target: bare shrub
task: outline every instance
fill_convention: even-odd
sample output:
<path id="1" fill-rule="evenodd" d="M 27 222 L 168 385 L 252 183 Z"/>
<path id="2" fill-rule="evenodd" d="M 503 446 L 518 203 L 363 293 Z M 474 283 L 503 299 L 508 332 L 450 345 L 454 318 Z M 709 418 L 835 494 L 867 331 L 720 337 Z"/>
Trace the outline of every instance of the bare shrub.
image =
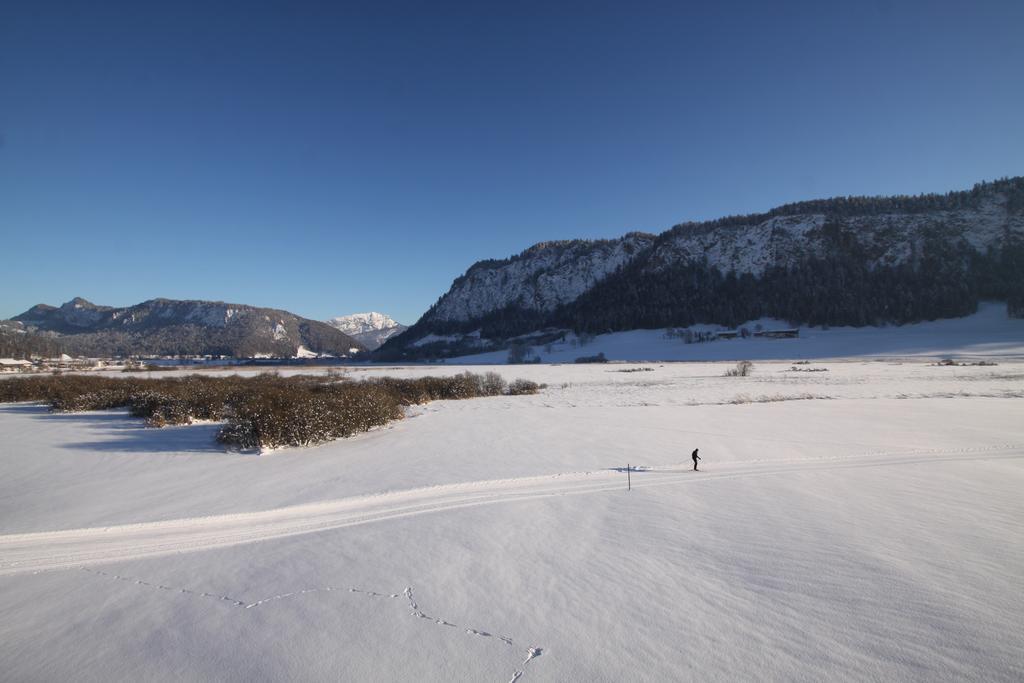
<path id="1" fill-rule="evenodd" d="M 242 448 L 260 448 L 290 446 L 306 446 L 348 436 L 402 418 L 403 414 L 396 395 L 383 386 L 371 384 L 338 384 L 311 389 L 294 385 L 268 386 L 239 398 L 233 407 L 227 425 L 220 430 L 217 438 L 221 443 Z"/>
<path id="2" fill-rule="evenodd" d="M 737 363 L 735 367 L 727 370 L 724 376 L 729 377 L 748 377 L 752 372 L 754 367 L 752 362 L 744 360 Z"/>
<path id="3" fill-rule="evenodd" d="M 493 396 L 500 395 L 506 392 L 508 384 L 500 374 L 492 371 L 478 377 L 478 388 L 481 395 L 486 396 Z"/>
<path id="4" fill-rule="evenodd" d="M 0 381 L 0 402 L 9 403 L 13 402 L 44 401 L 48 400 L 47 386 L 53 377 L 30 376 L 26 377 L 13 377 Z"/>
<path id="5" fill-rule="evenodd" d="M 87 411 L 127 407 L 132 415 L 145 419 L 148 426 L 159 427 L 201 420 L 227 421 L 218 434 L 219 442 L 238 448 L 266 448 L 284 446 L 305 446 L 358 433 L 403 417 L 403 406 L 435 400 L 454 400 L 486 396 L 534 394 L 543 386 L 523 379 L 509 385 L 498 373 L 474 374 L 468 372 L 453 376 L 412 379 L 383 378 L 357 382 L 311 376 L 282 377 L 273 372 L 251 377 L 212 377 L 193 375 L 182 378 L 114 378 L 74 375 L 13 378 L 0 382 L 0 402 L 46 401 L 52 411 Z"/>
<path id="6" fill-rule="evenodd" d="M 170 424 L 189 424 L 193 421 L 188 402 L 180 396 L 173 395 L 156 391 L 146 391 L 132 397 L 130 405 L 130 415 L 145 418 L 148 426 L 161 427 Z"/>
<path id="7" fill-rule="evenodd" d="M 818 395 L 807 393 L 786 395 L 780 394 L 768 395 L 764 395 L 753 397 L 747 394 L 738 394 L 725 403 L 737 405 L 756 403 L 766 403 L 811 400 L 827 400 L 832 398 L 830 396 Z"/>
<path id="8" fill-rule="evenodd" d="M 536 394 L 543 386 L 534 381 L 522 379 L 516 379 L 508 386 L 508 395 L 523 395 Z"/>
<path id="9" fill-rule="evenodd" d="M 998 365 L 995 362 L 983 360 L 975 362 L 958 362 L 952 359 L 946 358 L 932 364 L 936 366 L 951 367 L 967 367 L 976 366 L 989 367 Z"/>
<path id="10" fill-rule="evenodd" d="M 367 380 L 366 383 L 374 383 L 387 387 L 396 393 L 403 404 L 408 405 L 415 405 L 434 400 L 456 400 L 480 396 L 489 394 L 481 393 L 481 383 L 476 375 L 466 372 L 461 374 L 447 377 L 426 377 L 415 379 L 399 379 L 387 377 Z"/>

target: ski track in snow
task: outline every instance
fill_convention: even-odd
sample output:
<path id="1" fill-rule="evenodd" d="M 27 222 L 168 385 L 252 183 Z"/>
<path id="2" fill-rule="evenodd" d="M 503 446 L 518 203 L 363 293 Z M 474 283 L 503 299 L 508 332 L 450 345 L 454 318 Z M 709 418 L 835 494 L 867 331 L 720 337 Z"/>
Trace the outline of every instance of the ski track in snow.
<path id="1" fill-rule="evenodd" d="M 383 599 L 392 600 L 405 598 L 409 607 L 411 616 L 444 627 L 463 630 L 465 634 L 485 638 L 494 638 L 510 647 L 518 647 L 511 637 L 493 634 L 489 631 L 475 628 L 461 626 L 446 619 L 426 614 L 421 609 L 414 596 L 412 587 L 408 586 L 400 593 L 385 593 L 353 587 L 346 588 L 330 586 L 310 588 L 278 594 L 248 603 L 230 596 L 150 582 L 136 577 L 85 567 L 78 567 L 82 572 L 160 591 L 210 599 L 231 607 L 247 610 L 260 607 L 274 602 L 315 593 L 345 593 L 361 595 L 369 599 Z M 531 646 L 523 650 L 525 658 L 520 666 L 513 672 L 510 683 L 520 680 L 525 674 L 525 665 L 545 652 L 543 648 Z"/>
<path id="2" fill-rule="evenodd" d="M 205 599 L 229 608 L 248 610 L 312 594 L 340 593 L 387 601 L 404 600 L 413 618 L 479 639 L 498 641 L 523 653 L 524 658 L 508 680 L 512 683 L 522 680 L 527 664 L 544 653 L 543 647 L 525 646 L 493 630 L 466 626 L 422 610 L 410 585 L 400 592 L 385 593 L 356 587 L 318 586 L 280 593 L 249 602 L 230 595 L 168 585 L 95 567 L 112 562 L 225 547 L 469 507 L 570 495 L 607 493 L 623 490 L 622 465 L 603 470 L 561 473 L 544 476 L 453 484 L 364 496 L 258 512 L 115 526 L 0 536 L 0 576 L 73 569 L 156 592 Z M 972 448 L 886 451 L 876 450 L 855 455 L 752 460 L 722 464 L 710 472 L 691 473 L 690 464 L 631 467 L 634 488 L 713 482 L 717 480 L 863 467 L 904 466 L 930 462 L 1017 459 L 1024 457 L 1024 444 L 1006 444 Z"/>
<path id="3" fill-rule="evenodd" d="M 528 501 L 558 496 L 604 493 L 624 489 L 620 470 L 623 464 L 603 470 L 565 473 L 543 476 L 442 485 L 262 511 L 125 525 L 7 535 L 0 536 L 0 576 L 72 568 L 232 546 L 427 514 L 494 504 Z M 743 477 L 766 476 L 816 470 L 909 465 L 941 461 L 1024 457 L 1024 445 L 1004 444 L 987 447 L 886 452 L 874 451 L 858 455 L 781 459 L 763 459 L 723 464 L 695 474 L 688 463 L 665 467 L 650 467 L 635 471 L 632 488 L 689 484 Z"/>

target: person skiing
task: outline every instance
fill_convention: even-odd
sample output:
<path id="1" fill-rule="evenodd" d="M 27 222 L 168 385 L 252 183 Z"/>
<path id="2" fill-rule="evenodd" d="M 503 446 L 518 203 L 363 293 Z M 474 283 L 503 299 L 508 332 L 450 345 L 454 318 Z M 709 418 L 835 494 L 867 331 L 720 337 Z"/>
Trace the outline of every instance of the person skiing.
<path id="1" fill-rule="evenodd" d="M 694 465 L 693 470 L 698 472 L 698 462 L 701 458 L 698 454 L 699 449 L 694 449 L 692 453 L 692 457 Z"/>

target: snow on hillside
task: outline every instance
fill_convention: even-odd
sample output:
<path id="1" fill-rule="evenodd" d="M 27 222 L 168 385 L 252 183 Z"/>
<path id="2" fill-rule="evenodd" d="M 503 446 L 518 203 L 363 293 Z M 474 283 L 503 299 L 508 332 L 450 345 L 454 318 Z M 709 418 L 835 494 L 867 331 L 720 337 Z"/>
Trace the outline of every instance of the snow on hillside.
<path id="1" fill-rule="evenodd" d="M 655 268 L 682 261 L 703 259 L 724 272 L 749 273 L 759 276 L 770 266 L 791 266 L 807 256 L 822 258 L 827 256 L 827 247 L 820 235 L 828 217 L 823 214 L 799 214 L 773 217 L 761 222 L 714 229 L 680 230 L 658 247 L 652 259 Z M 845 218 L 850 230 L 867 253 L 872 255 L 870 266 L 893 266 L 907 262 L 926 236 L 942 231 L 952 244 L 961 235 L 971 247 L 981 252 L 999 245 L 1008 234 L 1024 238 L 1024 217 L 1008 213 L 1005 196 L 985 197 L 977 209 L 940 211 L 917 214 L 886 214 Z"/>
<path id="2" fill-rule="evenodd" d="M 573 301 L 584 292 L 653 242 L 653 235 L 631 234 L 617 240 L 570 243 L 557 242 L 537 245 L 518 257 L 495 266 L 485 263 L 476 265 L 454 284 L 428 315 L 435 320 L 467 320 L 510 305 L 516 305 L 531 309 L 550 311 L 559 305 Z"/>
<path id="3" fill-rule="evenodd" d="M 296 354 L 300 345 L 312 351 L 345 357 L 360 343 L 324 323 L 300 317 L 286 311 L 213 301 L 152 299 L 133 306 L 118 308 L 95 305 L 82 298 L 76 298 L 58 307 L 40 304 L 13 319 L 33 334 L 38 333 L 73 354 L 96 357 L 119 356 L 125 354 L 155 356 L 178 355 L 232 355 L 242 357 L 284 357 Z"/>
<path id="4" fill-rule="evenodd" d="M 1024 239 L 1024 214 L 1010 202 L 1005 189 L 988 188 L 970 208 L 939 208 L 940 199 L 934 208 L 896 212 L 837 214 L 838 200 L 827 200 L 820 205 L 827 207 L 832 202 L 833 213 L 805 211 L 775 215 L 764 214 L 721 222 L 681 224 L 657 236 L 633 233 L 617 240 L 603 240 L 541 243 L 507 260 L 478 262 L 456 281 L 424 318 L 423 322 L 471 321 L 508 306 L 549 313 L 560 305 L 572 302 L 618 268 L 633 263 L 637 256 L 644 272 L 656 272 L 685 263 L 703 263 L 724 273 L 762 275 L 769 266 L 789 267 L 808 258 L 825 259 L 837 249 L 833 233 L 839 229 L 850 243 L 847 248 L 869 268 L 902 265 L 920 256 L 924 243 L 937 240 L 949 245 L 964 243 L 981 253 Z"/>
<path id="5" fill-rule="evenodd" d="M 385 314 L 374 312 L 367 312 L 335 317 L 324 322 L 355 339 L 371 350 L 378 348 L 389 338 L 404 331 L 406 327 Z"/>
<path id="6" fill-rule="evenodd" d="M 570 333 L 563 342 L 553 344 L 550 351 L 539 345 L 532 348 L 532 357 L 539 357 L 542 362 L 572 363 L 576 358 L 604 353 L 609 360 L 659 360 L 663 361 L 789 359 L 855 357 L 982 357 L 995 356 L 1024 358 L 1024 319 L 1008 318 L 1004 303 L 988 302 L 982 304 L 976 314 L 964 318 L 940 320 L 900 326 L 852 328 L 800 328 L 799 339 L 741 338 L 700 343 L 686 344 L 679 338 L 668 338 L 664 330 L 638 330 L 599 335 L 584 346 L 574 344 L 574 336 Z M 496 351 L 448 359 L 449 364 L 507 363 L 508 351 Z M 759 324 L 766 330 L 790 328 L 784 321 L 764 319 L 743 325 L 752 331 Z M 723 328 L 704 325 L 692 329 L 713 330 Z"/>
<path id="7" fill-rule="evenodd" d="M 305 346 L 300 345 L 294 357 L 297 358 L 307 359 L 316 358 L 321 355 L 307 349 Z"/>
<path id="8" fill-rule="evenodd" d="M 815 363 L 822 373 L 791 372 L 789 363 L 758 362 L 751 378 L 724 378 L 722 363 L 669 364 L 630 374 L 614 366 L 550 365 L 479 368 L 546 381 L 542 394 L 426 404 L 390 427 L 310 449 L 283 450 L 261 457 L 224 453 L 213 441 L 216 424 L 148 430 L 123 411 L 55 415 L 31 404 L 0 407 L 0 609 L 4 615 L 0 666 L 9 680 L 396 680 L 407 681 L 916 680 L 1021 681 L 1023 536 L 1024 424 L 1019 418 L 1024 363 L 1001 360 L 995 368 L 867 361 Z M 461 372 L 463 367 L 349 368 L 352 378 Z M 692 472 L 687 454 L 700 447 L 701 472 Z M 717 402 L 738 395 L 772 402 Z M 626 491 L 626 462 L 635 467 Z"/>

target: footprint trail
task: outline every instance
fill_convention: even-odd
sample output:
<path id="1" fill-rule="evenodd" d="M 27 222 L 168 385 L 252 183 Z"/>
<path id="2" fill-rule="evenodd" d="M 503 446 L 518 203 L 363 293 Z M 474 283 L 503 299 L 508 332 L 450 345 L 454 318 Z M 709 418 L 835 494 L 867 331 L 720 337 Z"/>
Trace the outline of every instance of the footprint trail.
<path id="1" fill-rule="evenodd" d="M 516 641 L 507 636 L 497 636 L 486 630 L 460 625 L 443 618 L 426 614 L 420 608 L 414 594 L 412 586 L 408 586 L 400 593 L 385 593 L 353 587 L 344 588 L 333 586 L 314 587 L 273 595 L 251 602 L 247 602 L 225 595 L 146 581 L 139 578 L 86 567 L 78 567 L 80 571 L 96 576 L 110 579 L 154 590 L 212 600 L 231 607 L 247 610 L 258 608 L 279 601 L 316 593 L 345 593 L 362 596 L 368 599 L 396 600 L 405 598 L 412 617 L 448 628 L 461 629 L 468 635 L 480 638 L 493 638 L 510 647 L 517 647 Z M 523 677 L 525 666 L 543 653 L 542 648 L 530 646 L 524 649 L 525 659 L 513 674 L 510 682 L 518 681 Z"/>

